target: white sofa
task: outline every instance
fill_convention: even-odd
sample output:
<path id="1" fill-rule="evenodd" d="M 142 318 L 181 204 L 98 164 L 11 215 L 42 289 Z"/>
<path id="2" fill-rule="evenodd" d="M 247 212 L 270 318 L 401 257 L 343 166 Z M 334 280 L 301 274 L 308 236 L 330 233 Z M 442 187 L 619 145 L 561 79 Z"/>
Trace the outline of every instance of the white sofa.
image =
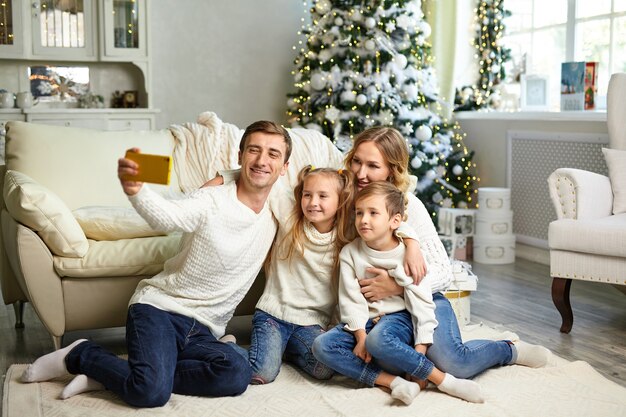
<path id="1" fill-rule="evenodd" d="M 122 190 L 116 175 L 117 160 L 130 147 L 138 147 L 145 153 L 175 155 L 171 186 L 154 186 L 161 192 L 170 194 L 196 188 L 220 170 L 236 167 L 238 144 L 243 130 L 222 122 L 213 113 L 203 124 L 193 123 L 162 130 L 113 132 L 12 122 L 7 123 L 6 169 L 1 172 L 0 179 L 4 185 L 1 216 L 2 272 L 0 279 L 4 303 L 18 305 L 28 300 L 52 337 L 57 348 L 61 345 L 61 338 L 66 331 L 121 326 L 125 324 L 127 304 L 138 282 L 160 272 L 164 261 L 176 253 L 180 235 L 142 237 L 145 233 L 143 226 L 122 227 L 126 238 L 118 240 L 107 227 L 120 228 L 122 220 L 114 216 L 105 227 L 95 221 L 97 228 L 104 228 L 104 238 L 97 234 L 98 241 L 87 237 L 94 235 L 92 218 L 78 223 L 75 216 L 82 212 L 106 214 L 134 212 Z M 310 163 L 317 166 L 341 166 L 342 155 L 327 138 L 317 132 L 304 129 L 292 129 L 294 148 L 286 181 L 293 183 L 299 169 Z M 258 278 L 248 294 L 235 314 L 251 314 L 264 282 Z M 191 174 L 190 156 L 204 162 L 204 168 Z M 185 142 L 185 136 L 203 136 L 197 143 Z M 21 324 L 21 310 L 18 306 L 16 327 Z M 181 186 L 182 172 L 186 178 L 185 187 Z M 204 152 L 199 157 L 193 152 Z"/>
<path id="2" fill-rule="evenodd" d="M 569 296 L 572 280 L 579 280 L 618 285 L 622 291 L 626 290 L 626 103 L 623 99 L 626 95 L 626 74 L 614 74 L 611 78 L 608 91 L 607 113 L 610 142 L 610 149 L 604 151 L 609 171 L 609 177 L 577 169 L 561 168 L 552 173 L 548 180 L 550 193 L 557 215 L 557 220 L 549 224 L 550 274 L 553 279 L 552 288 L 552 299 L 562 318 L 561 332 L 570 333 L 573 323 L 573 315 Z"/>

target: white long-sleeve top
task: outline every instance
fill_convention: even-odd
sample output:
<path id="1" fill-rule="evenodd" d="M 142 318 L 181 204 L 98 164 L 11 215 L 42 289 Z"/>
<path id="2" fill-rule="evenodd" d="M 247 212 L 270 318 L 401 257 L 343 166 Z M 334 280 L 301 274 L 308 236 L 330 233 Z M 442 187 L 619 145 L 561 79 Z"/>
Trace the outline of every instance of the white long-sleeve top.
<path id="1" fill-rule="evenodd" d="M 224 334 L 225 326 L 232 317 L 235 309 L 250 288 L 262 265 L 274 238 L 277 227 L 267 203 L 258 214 L 238 200 L 236 182 L 220 187 L 212 187 L 196 190 L 183 200 L 166 200 L 144 185 L 138 193 L 128 199 L 142 217 L 156 230 L 184 232 L 181 240 L 179 253 L 165 262 L 163 271 L 155 276 L 141 281 L 131 299 L 129 304 L 140 303 L 149 304 L 160 309 L 194 318 L 209 328 L 215 337 L 219 338 Z"/>
<path id="2" fill-rule="evenodd" d="M 408 216 L 406 222 L 416 233 L 418 242 L 427 266 L 427 273 L 423 280 L 429 280 L 432 292 L 438 292 L 447 290 L 450 285 L 452 278 L 452 272 L 450 260 L 438 235 L 432 219 L 422 202 L 413 193 L 407 192 L 408 204 L 407 212 Z"/>
<path id="3" fill-rule="evenodd" d="M 283 240 L 293 227 L 292 213 L 295 205 L 293 191 L 276 184 L 269 198 L 270 207 L 279 224 L 276 241 L 273 247 L 271 260 L 266 276 L 266 283 L 264 291 L 258 302 L 256 307 L 282 320 L 299 325 L 319 325 L 326 328 L 329 324 L 337 302 L 336 293 L 332 286 L 333 262 L 335 239 L 335 231 L 324 233 L 318 232 L 313 225 L 305 221 L 304 230 L 303 254 L 294 249 L 290 259 L 285 259 L 286 246 L 282 244 Z"/>
<path id="4" fill-rule="evenodd" d="M 429 344 L 433 342 L 433 336 L 437 323 L 430 281 L 432 277 L 427 275 L 418 285 L 414 285 L 412 278 L 405 274 L 403 264 L 405 249 L 404 244 L 398 244 L 394 249 L 387 251 L 378 251 L 368 247 L 362 239 L 358 238 L 343 248 L 340 254 L 339 299 L 340 317 L 346 328 L 351 331 L 365 328 L 368 319 L 385 314 L 393 313 L 407 309 L 412 315 L 414 338 L 415 344 Z M 404 294 L 400 296 L 393 296 L 374 302 L 368 302 L 360 291 L 359 279 L 369 278 L 366 269 L 370 267 L 376 267 L 386 269 L 399 285 L 404 288 Z"/>

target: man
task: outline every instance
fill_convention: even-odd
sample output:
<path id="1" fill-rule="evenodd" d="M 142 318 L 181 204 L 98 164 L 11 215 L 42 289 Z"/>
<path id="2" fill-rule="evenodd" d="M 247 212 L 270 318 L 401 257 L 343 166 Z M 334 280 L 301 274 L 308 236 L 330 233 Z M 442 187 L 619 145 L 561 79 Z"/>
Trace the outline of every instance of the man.
<path id="1" fill-rule="evenodd" d="M 122 360 L 94 343 L 83 339 L 38 359 L 23 373 L 22 380 L 26 382 L 43 381 L 70 373 L 79 374 L 62 392 L 63 399 L 89 390 L 106 388 L 114 392 L 129 404 L 138 407 L 156 407 L 166 404 L 172 393 L 202 396 L 229 396 L 244 393 L 252 375 L 247 360 L 235 351 L 234 344 L 219 341 L 236 307 L 247 292 L 259 271 L 274 238 L 276 225 L 266 201 L 273 185 L 286 171 L 291 150 L 291 140 L 286 130 L 273 122 L 261 121 L 248 126 L 240 142 L 239 160 L 242 174 L 237 182 L 223 187 L 203 188 L 192 193 L 186 199 L 171 201 L 165 200 L 142 183 L 123 179 L 138 174 L 138 164 L 124 158 L 118 160 L 118 174 L 124 191 L 135 208 L 153 228 L 165 231 L 184 231 L 180 252 L 165 263 L 163 271 L 154 277 L 141 281 L 130 301 L 126 327 L 128 360 Z"/>

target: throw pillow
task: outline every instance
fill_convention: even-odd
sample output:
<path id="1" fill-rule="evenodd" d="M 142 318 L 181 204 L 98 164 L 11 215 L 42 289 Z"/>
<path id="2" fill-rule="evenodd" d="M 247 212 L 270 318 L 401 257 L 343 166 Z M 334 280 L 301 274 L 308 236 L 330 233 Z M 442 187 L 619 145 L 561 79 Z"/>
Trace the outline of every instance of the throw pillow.
<path id="1" fill-rule="evenodd" d="M 613 193 L 613 214 L 626 213 L 626 151 L 606 148 L 602 149 L 607 164 L 611 186 Z"/>
<path id="2" fill-rule="evenodd" d="M 53 192 L 21 172 L 8 170 L 5 175 L 3 194 L 4 200 L 8 211 L 14 219 L 36 231 L 51 252 L 58 256 L 73 257 L 83 257 L 89 249 L 89 244 L 85 235 L 66 204 Z"/>
<path id="3" fill-rule="evenodd" d="M 153 230 L 143 218 L 132 208 L 104 206 L 90 206 L 77 209 L 72 212 L 87 238 L 95 240 L 115 240 L 165 235 L 165 233 Z"/>

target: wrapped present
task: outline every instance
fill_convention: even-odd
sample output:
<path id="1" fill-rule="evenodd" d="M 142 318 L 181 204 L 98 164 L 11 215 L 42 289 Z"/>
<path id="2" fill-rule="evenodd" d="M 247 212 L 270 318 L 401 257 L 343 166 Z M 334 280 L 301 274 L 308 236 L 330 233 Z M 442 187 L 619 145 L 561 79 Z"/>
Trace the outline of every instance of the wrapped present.
<path id="1" fill-rule="evenodd" d="M 456 235 L 470 236 L 474 234 L 475 226 L 475 209 L 443 208 L 441 208 L 438 213 L 438 223 L 439 233 L 443 235 L 447 235 L 451 236 Z"/>
<path id="2" fill-rule="evenodd" d="M 448 290 L 444 292 L 444 296 L 449 300 L 460 326 L 464 326 L 470 323 L 471 313 L 471 306 L 470 301 L 472 292 L 477 290 L 478 277 L 472 271 L 470 265 L 464 262 L 452 260 L 452 271 L 453 277 L 452 282 Z"/>

